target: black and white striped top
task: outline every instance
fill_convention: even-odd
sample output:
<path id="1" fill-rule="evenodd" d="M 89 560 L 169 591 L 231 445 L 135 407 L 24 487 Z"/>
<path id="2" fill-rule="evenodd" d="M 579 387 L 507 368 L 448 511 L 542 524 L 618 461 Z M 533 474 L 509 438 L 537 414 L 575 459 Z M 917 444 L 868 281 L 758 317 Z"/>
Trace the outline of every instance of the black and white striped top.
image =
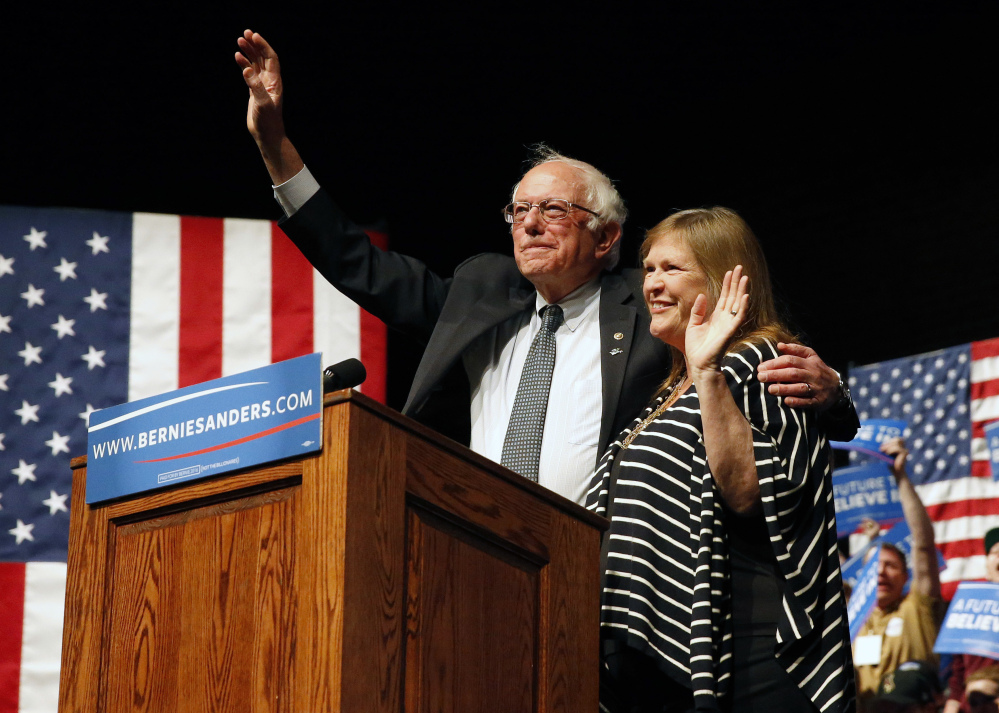
<path id="1" fill-rule="evenodd" d="M 718 710 L 716 698 L 728 694 L 732 662 L 732 634 L 727 537 L 721 503 L 705 455 L 698 398 L 693 386 L 622 451 L 623 432 L 600 461 L 587 495 L 586 506 L 610 519 L 605 586 L 602 593 L 601 636 L 621 641 L 655 658 L 674 679 L 693 688 L 697 710 Z M 845 606 L 837 552 L 829 446 L 812 413 L 788 408 L 755 378 L 757 364 L 779 355 L 773 343 L 765 342 L 727 354 L 722 363 L 733 396 L 751 424 L 764 518 L 783 583 L 784 593 L 774 646 L 778 661 L 821 711 L 853 711 L 854 681 Z M 620 458 L 612 503 L 607 500 L 614 459 Z M 629 428 L 633 428 L 659 404 L 658 399 Z"/>

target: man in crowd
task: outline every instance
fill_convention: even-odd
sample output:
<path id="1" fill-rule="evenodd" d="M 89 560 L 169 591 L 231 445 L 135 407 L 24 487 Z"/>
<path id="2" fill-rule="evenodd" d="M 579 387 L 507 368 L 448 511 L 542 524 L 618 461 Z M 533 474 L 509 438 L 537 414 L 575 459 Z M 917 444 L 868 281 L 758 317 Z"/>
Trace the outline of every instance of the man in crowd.
<path id="1" fill-rule="evenodd" d="M 280 225 L 317 269 L 340 291 L 388 324 L 427 346 L 403 412 L 574 501 L 582 502 L 590 474 L 607 445 L 640 411 L 668 370 L 667 348 L 649 334 L 649 317 L 641 297 L 642 275 L 640 270 L 615 270 L 626 209 L 611 181 L 591 165 L 552 153 L 541 155 L 516 188 L 505 215 L 512 231 L 514 256 L 480 255 L 463 262 L 451 278 L 443 279 L 412 258 L 376 249 L 320 188 L 285 133 L 282 113 L 283 91 L 278 56 L 260 35 L 245 31 L 236 58 L 249 89 L 247 125 L 261 153 L 286 216 Z M 761 367 L 760 380 L 769 382 L 793 406 L 836 409 L 824 416 L 835 437 L 848 440 L 856 430 L 856 414 L 838 375 L 809 348 L 787 344 L 784 356 Z"/>
<path id="2" fill-rule="evenodd" d="M 949 697 L 943 713 L 954 713 L 970 710 L 966 703 L 965 685 L 972 674 L 986 667 L 994 667 L 999 665 L 999 661 L 988 657 L 969 654 L 956 654 L 952 660 L 951 675 L 949 681 Z M 990 529 L 985 535 L 983 541 L 985 557 L 985 576 L 988 582 L 999 583 L 999 527 Z"/>
<path id="3" fill-rule="evenodd" d="M 880 550 L 875 609 L 861 629 L 854 644 L 854 663 L 857 670 L 858 708 L 861 712 L 873 710 L 873 701 L 882 678 L 906 661 L 925 661 L 935 668 L 939 659 L 932 651 L 939 630 L 941 597 L 938 562 L 931 520 L 905 470 L 908 452 L 901 437 L 884 442 L 880 450 L 895 458 L 890 468 L 896 481 L 905 519 L 912 536 L 912 577 L 908 594 L 903 593 L 909 577 L 905 554 L 894 545 L 882 544 Z"/>

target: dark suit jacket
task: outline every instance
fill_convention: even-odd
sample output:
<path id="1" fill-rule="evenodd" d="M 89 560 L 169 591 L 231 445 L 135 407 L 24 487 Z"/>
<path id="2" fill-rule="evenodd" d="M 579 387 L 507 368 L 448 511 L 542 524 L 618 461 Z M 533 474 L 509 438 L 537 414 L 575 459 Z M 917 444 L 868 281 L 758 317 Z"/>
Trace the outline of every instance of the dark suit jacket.
<path id="1" fill-rule="evenodd" d="M 350 221 L 322 189 L 305 206 L 279 224 L 312 264 L 341 292 L 380 319 L 427 345 L 402 412 L 467 445 L 470 432 L 470 387 L 460 355 L 479 336 L 534 306 L 535 288 L 519 272 L 513 257 L 482 253 L 462 263 L 451 278 L 443 279 L 417 260 L 373 247 L 364 232 Z M 604 452 L 612 439 L 639 414 L 669 369 L 667 346 L 649 335 L 649 317 L 641 294 L 642 274 L 638 269 L 602 274 L 599 312 L 603 395 L 598 456 Z"/>

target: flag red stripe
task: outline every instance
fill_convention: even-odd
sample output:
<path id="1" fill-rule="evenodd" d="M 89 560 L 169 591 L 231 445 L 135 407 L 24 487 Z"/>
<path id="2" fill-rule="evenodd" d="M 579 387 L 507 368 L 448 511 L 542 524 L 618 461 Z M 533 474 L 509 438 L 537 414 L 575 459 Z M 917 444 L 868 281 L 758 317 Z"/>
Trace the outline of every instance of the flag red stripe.
<path id="1" fill-rule="evenodd" d="M 992 515 L 999 514 L 999 499 L 990 498 L 984 499 L 972 499 L 951 501 L 926 506 L 926 510 L 933 522 L 938 522 L 962 517 Z"/>
<path id="2" fill-rule="evenodd" d="M 19 703 L 20 669 L 20 653 L 22 649 L 23 615 L 26 565 L 22 563 L 0 562 L 0 652 L 4 652 L 0 659 L 0 713 L 18 713 Z"/>
<path id="3" fill-rule="evenodd" d="M 950 542 L 939 545 L 938 548 L 946 559 L 961 558 L 984 555 L 983 540 L 981 536 L 969 539 Z"/>
<path id="4" fill-rule="evenodd" d="M 999 337 L 987 340 L 979 341 L 971 343 L 972 361 L 989 357 L 999 356 Z"/>
<path id="5" fill-rule="evenodd" d="M 360 340 L 361 360 L 367 370 L 367 378 L 363 387 L 363 392 L 381 403 L 385 403 L 387 394 L 387 329 L 383 322 L 364 310 L 360 310 Z M 373 244 L 384 250 L 388 248 L 388 236 L 384 233 L 373 231 L 366 231 Z"/>
<path id="6" fill-rule="evenodd" d="M 974 460 L 971 464 L 970 474 L 975 477 L 982 477 L 991 478 L 992 476 L 990 461 L 985 460 Z"/>
<path id="7" fill-rule="evenodd" d="M 990 380 L 971 384 L 970 393 L 972 399 L 980 399 L 989 397 L 999 395 L 999 380 L 992 379 Z"/>
<path id="8" fill-rule="evenodd" d="M 223 224 L 222 219 L 181 216 L 180 302 L 179 335 L 178 386 L 182 387 L 222 377 L 223 278 L 223 255 L 224 251 Z"/>
<path id="9" fill-rule="evenodd" d="M 280 229 L 276 223 L 272 223 L 271 319 L 272 339 L 272 363 L 314 352 L 313 289 L 313 274 L 311 265 L 294 244 Z"/>

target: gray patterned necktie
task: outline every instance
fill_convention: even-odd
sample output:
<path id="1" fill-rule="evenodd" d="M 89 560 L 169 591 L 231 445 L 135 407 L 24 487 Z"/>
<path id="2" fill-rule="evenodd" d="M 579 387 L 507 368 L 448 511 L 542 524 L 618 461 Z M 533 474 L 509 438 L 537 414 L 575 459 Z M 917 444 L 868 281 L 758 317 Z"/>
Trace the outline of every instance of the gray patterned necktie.
<path id="1" fill-rule="evenodd" d="M 556 351 L 556 341 L 555 334 L 563 319 L 563 309 L 557 305 L 549 305 L 542 310 L 542 325 L 529 350 L 518 387 L 502 451 L 501 464 L 537 483 L 542 439 Z"/>

